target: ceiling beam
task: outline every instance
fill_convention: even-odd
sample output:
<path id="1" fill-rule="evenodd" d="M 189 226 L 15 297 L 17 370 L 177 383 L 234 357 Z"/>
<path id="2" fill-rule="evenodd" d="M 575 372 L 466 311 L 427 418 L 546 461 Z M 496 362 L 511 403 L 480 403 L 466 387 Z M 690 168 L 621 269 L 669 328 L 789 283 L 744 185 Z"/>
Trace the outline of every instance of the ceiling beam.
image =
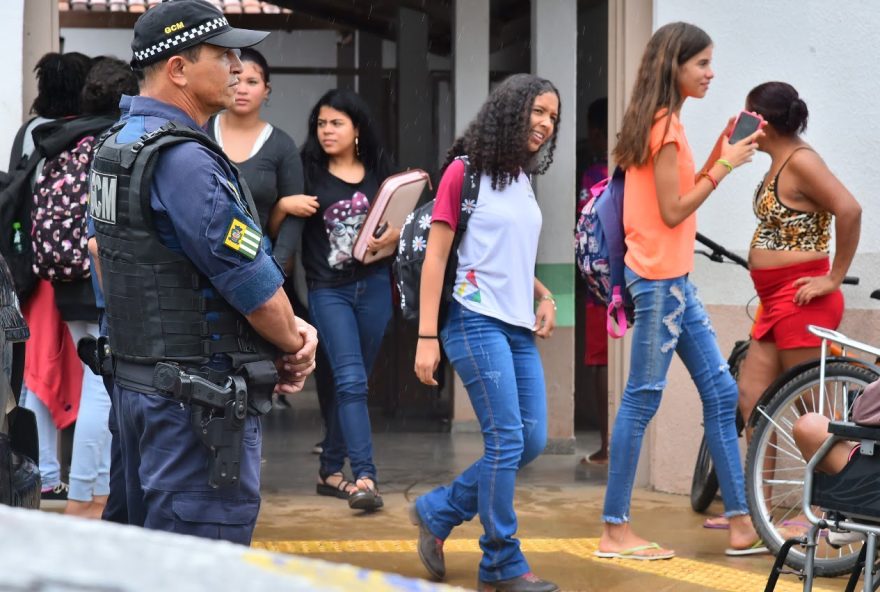
<path id="1" fill-rule="evenodd" d="M 261 30 L 282 30 L 286 31 L 307 29 L 334 30 L 345 30 L 346 28 L 326 20 L 302 13 L 290 13 L 286 14 L 225 14 L 226 18 L 233 27 L 237 27 Z M 69 28 L 111 28 L 132 29 L 140 14 L 127 12 L 93 11 L 59 11 L 59 26 Z"/>

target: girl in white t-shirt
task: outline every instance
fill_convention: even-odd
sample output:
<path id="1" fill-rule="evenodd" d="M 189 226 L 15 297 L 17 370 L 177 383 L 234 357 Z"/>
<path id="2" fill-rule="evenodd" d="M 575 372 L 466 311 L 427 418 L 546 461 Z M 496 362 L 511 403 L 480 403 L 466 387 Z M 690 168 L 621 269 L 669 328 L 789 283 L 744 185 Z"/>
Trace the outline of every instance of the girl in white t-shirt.
<path id="1" fill-rule="evenodd" d="M 555 325 L 555 299 L 534 273 L 542 217 L 527 174 L 544 172 L 552 161 L 560 110 L 558 91 L 549 81 L 529 74 L 517 74 L 505 80 L 491 94 L 472 123 L 451 148 L 437 193 L 421 282 L 419 336 L 414 367 L 421 382 L 436 386 L 434 375 L 440 359 L 440 342 L 467 390 L 484 436 L 484 455 L 449 485 L 440 487 L 418 498 L 410 511 L 413 522 L 420 527 L 419 555 L 428 571 L 439 580 L 446 575 L 442 544 L 454 527 L 479 515 L 485 531 L 479 542 L 484 553 L 479 570 L 478 590 L 527 590 L 537 592 L 558 590 L 557 586 L 532 574 L 515 538 L 517 523 L 513 503 L 517 470 L 541 454 L 546 444 L 546 394 L 542 364 L 535 343 L 535 336 L 549 338 Z M 458 262 L 452 300 L 438 323 L 443 278 L 461 210 L 473 211 L 458 249 Z M 465 155 L 470 169 L 480 174 L 478 199 L 462 201 L 462 187 L 465 180 Z"/>

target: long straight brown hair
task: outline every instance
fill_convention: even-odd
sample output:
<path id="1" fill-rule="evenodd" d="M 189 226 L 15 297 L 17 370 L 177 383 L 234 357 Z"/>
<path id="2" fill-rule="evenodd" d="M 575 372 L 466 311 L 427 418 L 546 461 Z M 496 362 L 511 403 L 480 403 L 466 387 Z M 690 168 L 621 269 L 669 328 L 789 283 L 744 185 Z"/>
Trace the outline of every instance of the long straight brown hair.
<path id="1" fill-rule="evenodd" d="M 683 100 L 678 87 L 677 80 L 680 66 L 712 44 L 711 39 L 706 32 L 694 25 L 682 22 L 674 22 L 661 27 L 652 36 L 643 55 L 630 101 L 624 116 L 616 147 L 613 152 L 614 158 L 618 165 L 625 169 L 631 166 L 642 166 L 648 162 L 650 155 L 649 137 L 657 112 L 664 108 L 669 115 L 679 108 Z M 672 119 L 667 117 L 666 131 Z"/>

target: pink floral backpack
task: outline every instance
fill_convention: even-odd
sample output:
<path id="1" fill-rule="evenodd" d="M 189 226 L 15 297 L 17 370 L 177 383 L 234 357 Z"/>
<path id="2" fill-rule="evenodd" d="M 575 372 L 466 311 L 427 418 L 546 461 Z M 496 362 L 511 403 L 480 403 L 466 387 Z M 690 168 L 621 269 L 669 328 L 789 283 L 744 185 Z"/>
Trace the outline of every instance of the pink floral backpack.
<path id="1" fill-rule="evenodd" d="M 37 179 L 33 190 L 34 208 L 32 214 L 32 242 L 34 253 L 34 272 L 41 278 L 52 281 L 73 281 L 90 277 L 90 263 L 87 245 L 87 213 L 89 190 L 89 173 L 95 141 L 95 136 L 84 136 L 72 149 L 66 150 L 45 162 L 42 172 Z"/>

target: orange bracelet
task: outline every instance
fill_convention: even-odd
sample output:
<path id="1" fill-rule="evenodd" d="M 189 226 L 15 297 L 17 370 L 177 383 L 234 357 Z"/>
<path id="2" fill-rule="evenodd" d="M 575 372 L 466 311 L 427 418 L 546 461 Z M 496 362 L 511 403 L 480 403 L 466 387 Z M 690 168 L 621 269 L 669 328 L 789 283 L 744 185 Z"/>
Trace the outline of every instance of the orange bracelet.
<path id="1" fill-rule="evenodd" d="M 708 179 L 713 186 L 713 190 L 718 188 L 718 180 L 713 177 L 708 171 L 702 171 L 699 176 Z"/>

